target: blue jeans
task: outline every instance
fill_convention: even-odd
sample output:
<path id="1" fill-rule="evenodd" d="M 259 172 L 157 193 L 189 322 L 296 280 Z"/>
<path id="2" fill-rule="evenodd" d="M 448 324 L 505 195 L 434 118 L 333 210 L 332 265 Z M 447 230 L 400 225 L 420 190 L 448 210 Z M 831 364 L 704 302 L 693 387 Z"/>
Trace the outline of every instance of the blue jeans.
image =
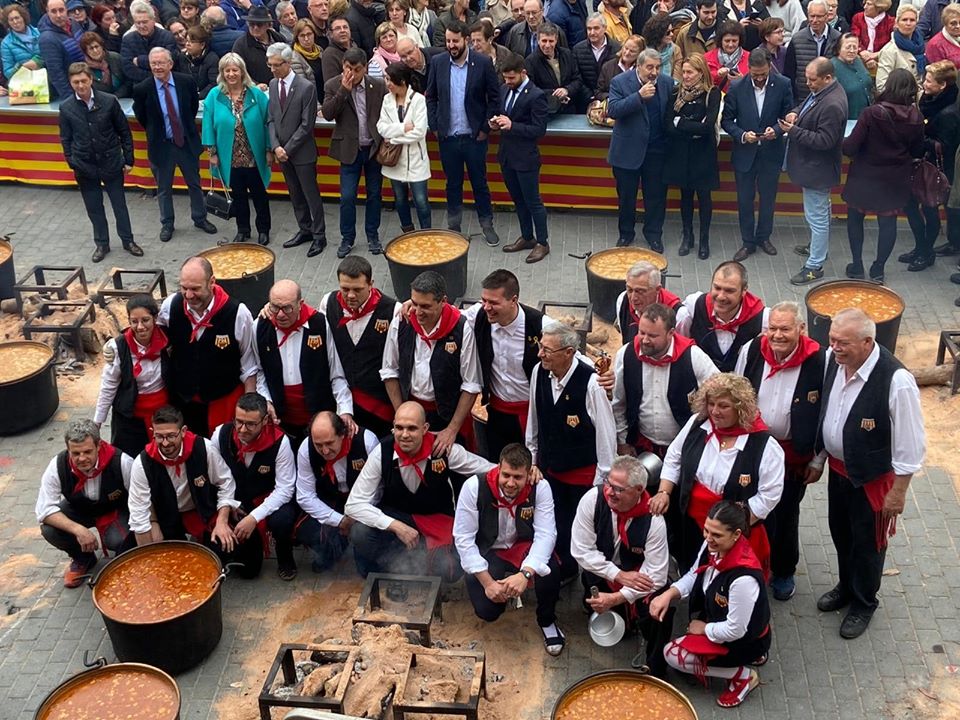
<path id="1" fill-rule="evenodd" d="M 548 245 L 547 213 L 539 192 L 539 169 L 531 171 L 518 171 L 506 167 L 502 167 L 503 180 L 516 207 L 522 238 L 529 240 L 534 239 L 534 228 L 538 244 Z"/>
<path id="2" fill-rule="evenodd" d="M 490 193 L 486 176 L 486 156 L 488 144 L 486 140 L 480 141 L 468 136 L 449 136 L 439 140 L 439 148 L 442 167 L 446 176 L 446 188 L 448 216 L 456 216 L 462 214 L 463 198 L 464 166 L 472 188 L 478 219 L 492 219 L 493 213 Z"/>
<path id="3" fill-rule="evenodd" d="M 428 196 L 428 180 L 407 183 L 395 180 L 391 180 L 392 187 L 395 200 L 396 211 L 399 217 L 402 227 L 412 227 L 413 225 L 408 194 L 408 188 L 412 195 L 421 230 L 432 228 L 431 213 Z"/>
<path id="4" fill-rule="evenodd" d="M 379 242 L 379 230 L 381 215 L 381 200 L 382 180 L 381 167 L 371 155 L 371 147 L 359 148 L 357 156 L 353 163 L 340 163 L 340 230 L 342 241 L 352 246 L 356 238 L 356 202 L 361 173 L 365 176 L 366 192 L 365 232 L 369 243 Z"/>
<path id="5" fill-rule="evenodd" d="M 828 254 L 831 207 L 830 190 L 820 190 L 802 187 L 803 205 L 805 219 L 810 229 L 810 254 L 805 264 L 805 268 L 818 270 L 822 269 Z"/>

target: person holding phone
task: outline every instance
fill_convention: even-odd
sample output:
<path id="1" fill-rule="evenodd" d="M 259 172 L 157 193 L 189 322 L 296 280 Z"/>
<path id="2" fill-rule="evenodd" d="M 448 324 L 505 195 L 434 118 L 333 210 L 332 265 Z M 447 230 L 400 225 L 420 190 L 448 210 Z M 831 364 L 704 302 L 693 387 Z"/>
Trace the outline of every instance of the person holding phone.
<path id="1" fill-rule="evenodd" d="M 718 45 L 704 55 L 714 87 L 718 88 L 721 92 L 726 93 L 732 80 L 745 76 L 749 74 L 749 54 L 742 46 L 744 35 L 743 24 L 731 20 L 722 22 L 718 30 Z"/>

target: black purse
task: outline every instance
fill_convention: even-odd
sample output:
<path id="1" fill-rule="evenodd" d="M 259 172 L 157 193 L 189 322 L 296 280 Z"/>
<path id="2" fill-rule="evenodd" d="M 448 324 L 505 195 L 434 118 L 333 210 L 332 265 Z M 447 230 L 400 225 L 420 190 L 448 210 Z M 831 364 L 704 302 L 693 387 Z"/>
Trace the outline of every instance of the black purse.
<path id="1" fill-rule="evenodd" d="M 223 188 L 223 196 L 214 189 L 213 174 L 211 171 L 210 186 L 210 190 L 206 193 L 205 200 L 205 204 L 207 211 L 217 217 L 224 219 L 230 219 L 233 215 L 234 210 L 233 203 L 229 190 L 221 180 L 221 184 Z"/>

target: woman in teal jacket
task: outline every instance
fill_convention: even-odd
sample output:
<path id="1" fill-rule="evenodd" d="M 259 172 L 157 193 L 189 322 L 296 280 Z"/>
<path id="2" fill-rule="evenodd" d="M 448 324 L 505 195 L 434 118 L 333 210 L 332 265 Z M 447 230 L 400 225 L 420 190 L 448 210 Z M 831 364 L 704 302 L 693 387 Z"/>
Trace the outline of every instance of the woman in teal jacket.
<path id="1" fill-rule="evenodd" d="M 268 245 L 271 220 L 266 189 L 270 182 L 272 158 L 268 142 L 268 97 L 252 83 L 241 56 L 232 52 L 224 55 L 219 61 L 217 86 L 211 89 L 204 102 L 202 126 L 202 142 L 210 155 L 211 172 L 231 190 L 237 231 L 234 242 L 248 242 L 251 234 L 249 200 L 253 201 L 259 245 Z"/>
<path id="2" fill-rule="evenodd" d="M 37 28 L 29 24 L 29 12 L 18 3 L 4 8 L 0 16 L 8 29 L 7 33 L 0 44 L 0 53 L 3 75 L 9 80 L 21 67 L 25 66 L 32 70 L 43 68 L 43 62 L 39 50 L 39 32 Z"/>

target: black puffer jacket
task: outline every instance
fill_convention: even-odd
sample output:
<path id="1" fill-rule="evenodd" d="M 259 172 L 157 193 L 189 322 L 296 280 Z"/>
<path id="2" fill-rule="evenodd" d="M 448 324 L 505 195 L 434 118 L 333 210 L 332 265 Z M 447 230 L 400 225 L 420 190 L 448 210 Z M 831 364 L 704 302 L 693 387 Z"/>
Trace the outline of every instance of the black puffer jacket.
<path id="1" fill-rule="evenodd" d="M 122 173 L 125 165 L 134 166 L 134 152 L 131 132 L 123 111 L 116 97 L 108 93 L 93 91 L 94 104 L 92 111 L 73 95 L 61 103 L 59 111 L 59 122 L 61 142 L 66 160 L 70 168 L 79 176 L 95 179 L 106 179 Z"/>
<path id="2" fill-rule="evenodd" d="M 620 48 L 620 44 L 609 38 L 598 61 L 594 54 L 589 39 L 577 43 L 572 49 L 581 77 L 584 86 L 591 97 L 596 94 L 601 67 L 609 60 L 615 57 Z"/>

